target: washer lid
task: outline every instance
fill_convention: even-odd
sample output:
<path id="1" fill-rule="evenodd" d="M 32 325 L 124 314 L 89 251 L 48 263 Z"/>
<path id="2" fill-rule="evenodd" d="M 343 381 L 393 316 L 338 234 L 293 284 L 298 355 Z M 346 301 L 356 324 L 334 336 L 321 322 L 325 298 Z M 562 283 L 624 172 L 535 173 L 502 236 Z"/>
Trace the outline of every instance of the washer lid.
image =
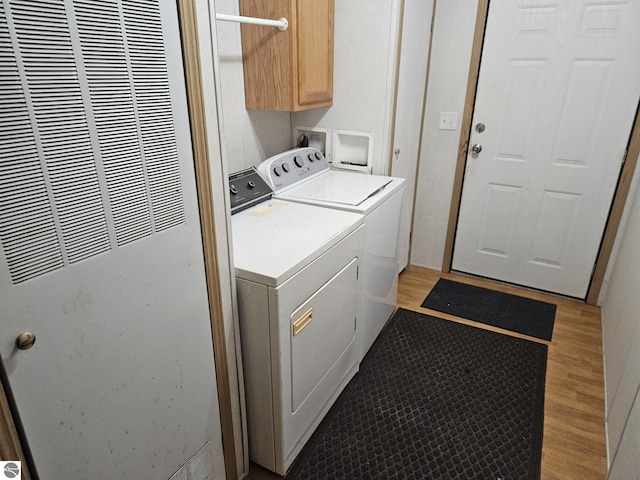
<path id="1" fill-rule="evenodd" d="M 347 172 L 328 171 L 327 173 L 320 175 L 282 192 L 282 195 L 291 200 L 299 199 L 320 201 L 352 206 L 357 206 L 383 189 L 392 182 L 394 178 L 381 176 L 358 174 Z"/>
<path id="2" fill-rule="evenodd" d="M 237 277 L 274 287 L 278 286 L 346 237 L 364 223 L 364 218 L 361 214 L 297 203 L 280 201 L 269 201 L 236 214 L 232 216 L 232 230 L 234 263 Z"/>

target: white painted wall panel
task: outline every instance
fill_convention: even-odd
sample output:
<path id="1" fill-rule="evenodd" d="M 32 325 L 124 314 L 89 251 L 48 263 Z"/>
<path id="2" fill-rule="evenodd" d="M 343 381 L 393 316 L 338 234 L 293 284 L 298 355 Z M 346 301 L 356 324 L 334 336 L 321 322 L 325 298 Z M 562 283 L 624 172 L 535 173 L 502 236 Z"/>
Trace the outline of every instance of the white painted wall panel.
<path id="1" fill-rule="evenodd" d="M 448 220 L 451 196 L 457 156 L 460 131 L 438 130 L 439 115 L 441 111 L 458 112 L 461 119 L 464 105 L 477 7 L 464 0 L 448 0 L 437 3 L 435 17 L 429 82 L 427 96 L 417 190 L 411 256 L 410 264 L 441 270 Z"/>
<path id="2" fill-rule="evenodd" d="M 373 173 L 387 175 L 390 137 L 391 106 L 393 98 L 398 29 L 398 0 L 335 0 L 334 67 L 334 97 L 332 106 L 291 114 L 293 125 L 307 126 L 373 133 L 372 156 Z"/>
<path id="3" fill-rule="evenodd" d="M 222 108 L 222 118 L 224 125 L 224 141 L 228 171 L 232 173 L 257 164 L 268 157 L 291 148 L 290 112 L 247 110 L 245 106 L 244 81 L 243 72 L 240 27 L 237 23 L 217 21 L 216 25 L 220 67 L 220 80 L 223 103 Z M 239 15 L 238 0 L 214 0 L 216 12 L 235 15 Z"/>
<path id="4" fill-rule="evenodd" d="M 640 458 L 637 453 L 640 449 L 640 396 L 636 394 L 635 400 L 618 450 L 614 459 L 612 459 L 612 463 L 608 480 L 640 480 Z"/>
<path id="5" fill-rule="evenodd" d="M 637 249 L 640 244 L 640 196 L 636 191 L 635 198 L 631 197 L 625 210 L 626 226 L 616 242 L 616 259 L 609 266 L 607 291 L 602 303 L 602 312 L 604 343 L 605 382 L 607 410 L 606 415 L 610 463 L 615 456 L 626 424 L 627 430 L 636 428 L 634 432 L 624 431 L 625 437 L 630 435 L 640 438 L 640 430 L 635 422 L 628 422 L 637 389 L 640 384 L 640 324 L 638 320 L 640 313 L 640 299 L 637 294 L 637 287 L 640 282 L 640 256 Z M 626 461 L 621 458 L 616 462 L 616 468 L 626 472 L 624 465 L 617 463 Z"/>

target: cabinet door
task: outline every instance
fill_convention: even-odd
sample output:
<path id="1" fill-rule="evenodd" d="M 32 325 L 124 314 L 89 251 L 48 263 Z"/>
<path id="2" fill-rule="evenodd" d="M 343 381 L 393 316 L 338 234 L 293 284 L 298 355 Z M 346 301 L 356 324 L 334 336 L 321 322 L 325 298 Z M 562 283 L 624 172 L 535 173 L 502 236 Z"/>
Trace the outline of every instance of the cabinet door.
<path id="1" fill-rule="evenodd" d="M 296 4 L 297 24 L 297 69 L 293 70 L 297 77 L 297 110 L 304 110 L 312 105 L 316 107 L 331 105 L 333 92 L 333 51 L 334 19 L 334 0 L 297 0 Z"/>

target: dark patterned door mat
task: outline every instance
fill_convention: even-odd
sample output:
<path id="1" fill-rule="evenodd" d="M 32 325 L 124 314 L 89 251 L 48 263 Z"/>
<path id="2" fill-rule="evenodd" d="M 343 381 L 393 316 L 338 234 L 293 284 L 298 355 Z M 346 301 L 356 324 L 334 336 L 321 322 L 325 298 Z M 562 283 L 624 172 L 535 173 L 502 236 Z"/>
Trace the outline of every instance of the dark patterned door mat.
<path id="1" fill-rule="evenodd" d="M 446 480 L 461 479 L 540 479 L 547 345 L 517 338 L 405 310 L 399 309 L 363 361 L 359 372 L 347 386 L 300 454 L 287 476 L 286 480 L 387 479 L 417 480 L 430 479 Z"/>
<path id="2" fill-rule="evenodd" d="M 556 310 L 556 305 L 549 303 L 444 279 L 440 279 L 420 306 L 478 322 L 550 341 L 552 336 Z"/>

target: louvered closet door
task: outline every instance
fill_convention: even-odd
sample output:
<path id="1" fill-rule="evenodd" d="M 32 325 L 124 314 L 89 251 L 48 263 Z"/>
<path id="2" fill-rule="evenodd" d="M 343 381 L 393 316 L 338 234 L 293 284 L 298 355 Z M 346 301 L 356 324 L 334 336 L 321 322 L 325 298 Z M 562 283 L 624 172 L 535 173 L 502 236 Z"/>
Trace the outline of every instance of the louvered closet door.
<path id="1" fill-rule="evenodd" d="M 175 2 L 161 1 L 0 0 L 0 301 L 2 306 L 0 340 L 2 362 L 40 479 L 167 479 L 180 470 L 186 477 L 187 462 L 197 451 L 198 472 L 188 478 L 214 478 L 212 452 L 220 452 L 219 421 L 206 288 Z M 34 332 L 37 343 L 29 350 L 17 350 L 15 340 L 23 332 Z"/>

